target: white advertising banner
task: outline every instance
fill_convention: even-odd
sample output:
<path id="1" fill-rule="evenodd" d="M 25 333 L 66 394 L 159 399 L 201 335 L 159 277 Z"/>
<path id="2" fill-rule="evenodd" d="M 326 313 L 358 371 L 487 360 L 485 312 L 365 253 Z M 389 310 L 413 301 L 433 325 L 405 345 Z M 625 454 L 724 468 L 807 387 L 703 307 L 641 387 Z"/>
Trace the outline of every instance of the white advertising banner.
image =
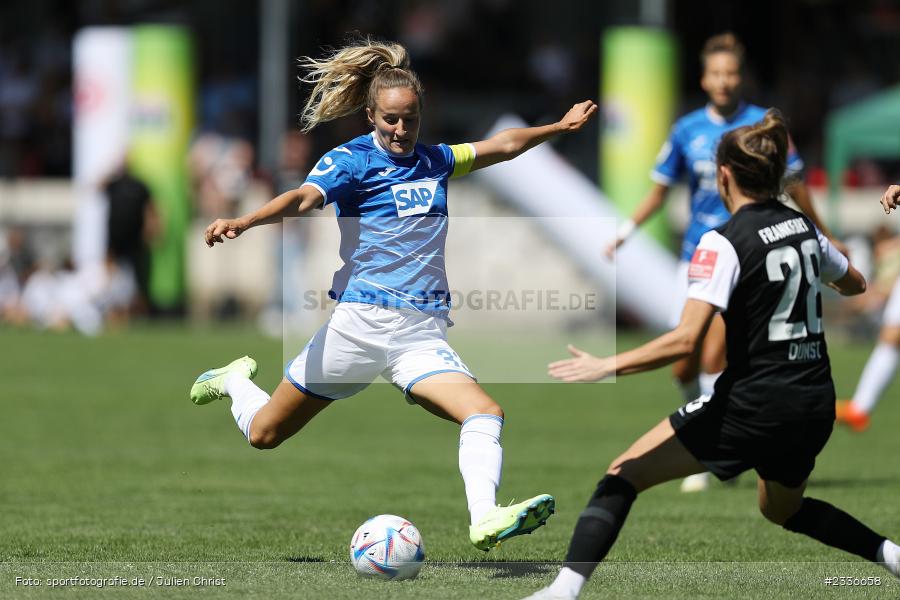
<path id="1" fill-rule="evenodd" d="M 131 78 L 131 34 L 128 28 L 110 27 L 91 27 L 80 30 L 75 36 L 73 52 L 74 86 L 73 177 L 76 201 L 76 208 L 73 226 L 73 260 L 80 270 L 101 262 L 106 255 L 107 229 L 107 207 L 102 188 L 103 181 L 123 164 L 128 146 Z"/>

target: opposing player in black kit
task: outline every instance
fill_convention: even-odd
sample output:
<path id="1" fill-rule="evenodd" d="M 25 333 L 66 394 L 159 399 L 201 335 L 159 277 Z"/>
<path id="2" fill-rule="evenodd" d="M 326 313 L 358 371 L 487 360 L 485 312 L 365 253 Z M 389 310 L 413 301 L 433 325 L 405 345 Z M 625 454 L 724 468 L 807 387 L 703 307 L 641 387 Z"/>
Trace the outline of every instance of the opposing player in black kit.
<path id="1" fill-rule="evenodd" d="M 778 201 L 788 148 L 787 130 L 778 111 L 769 111 L 758 125 L 738 128 L 724 135 L 717 149 L 717 185 L 732 218 L 725 224 L 703 236 L 690 264 L 688 298 L 678 328 L 636 349 L 610 358 L 598 358 L 570 346 L 573 358 L 550 364 L 550 375 L 566 381 L 595 381 L 614 374 L 624 375 L 659 368 L 692 353 L 717 311 L 722 313 L 726 324 L 727 368 L 716 383 L 714 393 L 688 403 L 643 436 L 611 463 L 578 521 L 563 568 L 552 585 L 530 597 L 534 599 L 577 598 L 583 584 L 611 548 L 638 493 L 660 483 L 708 470 L 724 481 L 752 468 L 758 473 L 759 509 L 770 522 L 881 564 L 900 577 L 900 547 L 836 507 L 804 495 L 807 479 L 833 428 L 835 395 L 822 322 L 820 280 L 846 296 L 864 292 L 865 280 L 806 217 Z"/>

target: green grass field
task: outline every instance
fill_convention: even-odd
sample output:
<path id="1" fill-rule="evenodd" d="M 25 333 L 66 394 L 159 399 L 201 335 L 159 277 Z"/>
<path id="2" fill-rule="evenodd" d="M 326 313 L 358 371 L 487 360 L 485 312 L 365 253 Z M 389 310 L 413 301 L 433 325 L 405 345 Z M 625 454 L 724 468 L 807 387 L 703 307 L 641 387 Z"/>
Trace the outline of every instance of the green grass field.
<path id="1" fill-rule="evenodd" d="M 607 385 L 486 385 L 506 411 L 504 480 L 498 498 L 504 502 L 547 491 L 557 496 L 558 513 L 542 530 L 483 555 L 468 544 L 466 505 L 457 466 L 458 428 L 405 403 L 391 386 L 380 384 L 323 412 L 307 429 L 274 451 L 256 451 L 244 441 L 224 403 L 197 408 L 187 400 L 188 386 L 199 372 L 248 352 L 261 362 L 260 385 L 271 390 L 281 376 L 281 345 L 242 329 L 143 329 L 96 338 L 2 330 L 0 541 L 0 598 L 74 597 L 145 598 L 520 598 L 550 581 L 563 557 L 575 520 L 610 459 L 679 404 L 667 371 L 632 377 Z M 638 500 L 614 550 L 586 588 L 585 598 L 764 598 L 899 597 L 900 587 L 884 570 L 766 523 L 756 510 L 755 479 L 747 474 L 734 486 L 715 485 L 707 494 L 682 495 L 674 482 L 649 491 Z M 808 493 L 840 505 L 888 536 L 900 537 L 897 387 L 895 383 L 879 408 L 871 430 L 860 436 L 838 429 L 820 459 Z M 429 561 L 416 581 L 396 583 L 356 578 L 346 558 L 350 535 L 364 519 L 378 513 L 404 514 L 423 532 Z M 831 342 L 838 395 L 850 394 L 870 348 Z M 49 589 L 50 578 L 113 578 L 144 578 L 145 586 Z M 881 586 L 825 587 L 825 576 L 881 577 Z M 224 578 L 225 585 L 193 585 L 193 577 Z M 158 585 L 156 577 L 188 579 L 189 585 Z M 639 338 L 622 336 L 618 348 L 632 347 Z M 41 586 L 17 584 L 16 577 L 39 579 Z"/>

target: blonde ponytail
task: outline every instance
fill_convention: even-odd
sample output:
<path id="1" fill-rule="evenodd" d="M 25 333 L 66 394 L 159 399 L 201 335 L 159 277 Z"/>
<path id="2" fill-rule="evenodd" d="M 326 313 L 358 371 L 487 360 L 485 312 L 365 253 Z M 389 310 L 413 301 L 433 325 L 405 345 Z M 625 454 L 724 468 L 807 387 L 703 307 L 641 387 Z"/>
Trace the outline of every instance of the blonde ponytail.
<path id="1" fill-rule="evenodd" d="M 299 81 L 314 86 L 301 114 L 302 131 L 307 132 L 324 122 L 354 113 L 364 107 L 374 108 L 375 99 L 379 90 L 397 87 L 411 88 L 422 101 L 423 89 L 417 76 L 410 68 L 409 54 L 403 46 L 396 43 L 375 41 L 370 38 L 363 38 L 357 42 L 332 52 L 324 58 L 300 57 L 299 62 L 301 67 L 308 72 Z"/>

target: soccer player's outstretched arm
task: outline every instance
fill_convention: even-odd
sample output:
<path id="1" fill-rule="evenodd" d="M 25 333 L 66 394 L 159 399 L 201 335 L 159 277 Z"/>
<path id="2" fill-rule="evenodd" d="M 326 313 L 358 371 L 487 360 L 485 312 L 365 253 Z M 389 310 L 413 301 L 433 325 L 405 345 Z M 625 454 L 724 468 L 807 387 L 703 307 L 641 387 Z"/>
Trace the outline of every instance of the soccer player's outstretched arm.
<path id="1" fill-rule="evenodd" d="M 616 235 L 616 239 L 609 243 L 605 250 L 606 257 L 610 259 L 614 257 L 616 249 L 623 244 L 635 229 L 648 219 L 663 206 L 667 198 L 670 187 L 668 184 L 655 182 L 648 193 L 637 207 L 631 217 L 623 223 L 619 228 Z"/>
<path id="2" fill-rule="evenodd" d="M 817 231 L 817 238 L 820 246 L 819 269 L 819 277 L 821 282 L 838 291 L 841 295 L 848 296 L 857 295 L 865 292 L 867 285 L 865 278 L 850 262 L 847 258 L 822 231 Z"/>
<path id="3" fill-rule="evenodd" d="M 688 299 L 682 314 L 679 325 L 673 330 L 635 349 L 612 357 L 598 358 L 571 345 L 567 348 L 574 357 L 549 364 L 548 372 L 552 377 L 568 382 L 579 382 L 598 381 L 614 374 L 623 375 L 652 370 L 672 363 L 693 353 L 699 342 L 703 339 L 717 309 L 712 304 L 694 299 Z"/>
<path id="4" fill-rule="evenodd" d="M 673 126 L 668 137 L 660 149 L 651 176 L 654 184 L 636 208 L 630 218 L 621 223 L 616 233 L 615 239 L 608 243 L 604 253 L 608 259 L 613 260 L 616 251 L 631 235 L 634 231 L 638 227 L 664 206 L 671 186 L 689 170 L 688 161 L 685 150 L 685 145 L 691 143 L 693 139 L 680 122 Z"/>
<path id="5" fill-rule="evenodd" d="M 593 101 L 589 100 L 574 105 L 558 122 L 544 126 L 521 128 L 506 129 L 485 140 L 473 143 L 476 152 L 476 156 L 472 164 L 471 170 L 475 170 L 512 159 L 539 144 L 559 134 L 580 130 L 597 110 L 597 106 Z"/>
<path id="6" fill-rule="evenodd" d="M 235 239 L 245 230 L 255 226 L 279 222 L 284 218 L 300 216 L 323 204 L 324 198 L 321 192 L 314 187 L 307 185 L 281 194 L 270 201 L 255 211 L 241 217 L 230 219 L 217 219 L 206 228 L 204 236 L 206 244 L 211 247 L 216 243 L 223 243 L 225 239 Z"/>
<path id="7" fill-rule="evenodd" d="M 842 295 L 847 296 L 862 294 L 866 290 L 867 284 L 863 275 L 851 265 L 850 265 L 846 274 L 842 277 L 827 284 Z"/>

